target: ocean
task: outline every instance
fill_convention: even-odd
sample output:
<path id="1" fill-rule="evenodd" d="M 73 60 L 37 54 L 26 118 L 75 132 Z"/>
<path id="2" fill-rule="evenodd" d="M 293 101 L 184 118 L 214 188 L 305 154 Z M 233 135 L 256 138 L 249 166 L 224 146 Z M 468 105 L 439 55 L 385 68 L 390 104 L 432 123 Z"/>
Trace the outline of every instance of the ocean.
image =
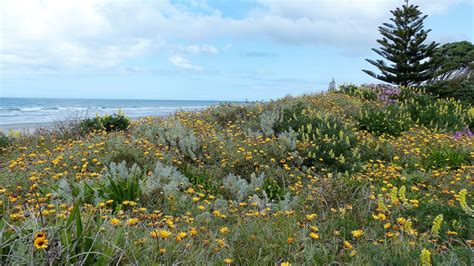
<path id="1" fill-rule="evenodd" d="M 128 117 L 133 118 L 148 116 L 161 116 L 168 115 L 180 110 L 187 111 L 195 111 L 207 107 L 224 103 L 219 101 L 197 101 L 175 100 L 128 100 L 106 99 L 62 99 L 40 98 L 10 98 L 0 97 L 0 125 L 20 124 L 29 123 L 44 123 L 62 121 L 72 118 L 83 118 L 116 113 L 120 110 Z"/>

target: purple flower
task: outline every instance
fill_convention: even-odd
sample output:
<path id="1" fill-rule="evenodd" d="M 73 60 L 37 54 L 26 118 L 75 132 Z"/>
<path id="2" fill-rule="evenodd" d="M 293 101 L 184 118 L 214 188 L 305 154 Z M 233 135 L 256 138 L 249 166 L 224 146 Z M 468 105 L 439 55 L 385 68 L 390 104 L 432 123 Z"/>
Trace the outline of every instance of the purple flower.
<path id="1" fill-rule="evenodd" d="M 395 96 L 399 95 L 402 91 L 397 87 L 385 84 L 365 84 L 362 86 L 373 91 L 377 93 L 377 96 L 379 100 L 390 103 L 394 103 L 395 102 L 394 97 Z"/>
<path id="2" fill-rule="evenodd" d="M 473 137 L 474 135 L 470 130 L 469 128 L 465 128 L 464 130 L 460 131 L 454 133 L 453 136 L 456 140 L 458 140 L 464 136 L 467 137 Z"/>

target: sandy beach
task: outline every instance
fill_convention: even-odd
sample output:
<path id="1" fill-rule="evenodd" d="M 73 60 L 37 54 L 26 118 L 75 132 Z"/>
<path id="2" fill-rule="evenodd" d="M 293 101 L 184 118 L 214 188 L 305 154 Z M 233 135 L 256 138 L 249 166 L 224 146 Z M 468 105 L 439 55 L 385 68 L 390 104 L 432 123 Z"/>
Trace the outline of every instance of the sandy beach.
<path id="1" fill-rule="evenodd" d="M 57 123 L 53 122 L 45 122 L 43 123 L 24 123 L 4 124 L 0 124 L 0 131 L 7 133 L 12 130 L 24 134 L 29 134 L 33 133 L 38 129 L 42 129 L 40 128 L 47 129 L 51 128 Z"/>
<path id="2" fill-rule="evenodd" d="M 0 132 L 7 133 L 11 131 L 19 132 L 24 135 L 27 134 L 32 134 L 39 129 L 51 129 L 57 125 L 59 123 L 65 124 L 69 123 L 67 121 L 59 122 L 54 122 L 32 123 L 18 123 L 4 124 L 0 124 Z M 147 117 L 148 116 L 143 116 L 141 117 L 129 117 L 130 121 L 135 121 L 145 117 Z M 157 116 L 152 116 L 155 117 L 165 117 L 169 115 L 155 115 Z"/>

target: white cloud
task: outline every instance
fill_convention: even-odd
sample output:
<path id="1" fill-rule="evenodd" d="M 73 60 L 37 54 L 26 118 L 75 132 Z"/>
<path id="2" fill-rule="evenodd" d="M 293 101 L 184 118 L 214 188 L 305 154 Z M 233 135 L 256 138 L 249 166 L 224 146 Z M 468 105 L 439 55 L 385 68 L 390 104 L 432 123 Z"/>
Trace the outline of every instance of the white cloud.
<path id="1" fill-rule="evenodd" d="M 332 46 L 347 51 L 362 49 L 366 50 L 369 43 L 372 43 L 377 35 L 377 26 L 386 21 L 389 14 L 389 10 L 401 4 L 401 0 L 306 0 L 295 1 L 259 0 L 259 7 L 250 11 L 246 17 L 237 19 L 223 16 L 221 12 L 203 0 L 173 4 L 166 0 L 158 1 L 139 1 L 88 0 L 76 1 L 52 0 L 1 0 L 0 5 L 0 13 L 1 19 L 0 68 L 4 71 L 30 68 L 35 69 L 44 68 L 51 69 L 74 68 L 107 68 L 120 65 L 124 60 L 169 49 L 174 53 L 200 55 L 215 55 L 221 51 L 214 46 L 200 44 L 221 37 L 241 38 L 247 40 L 264 37 L 277 42 L 295 45 L 307 44 Z M 470 0 L 433 0 L 427 1 L 413 0 L 409 3 L 421 4 L 422 10 L 429 14 L 443 12 L 452 5 Z M 177 40 L 194 44 L 188 46 L 164 45 L 169 40 Z M 176 62 L 187 62 L 192 66 L 185 58 L 174 56 Z"/>
<path id="2" fill-rule="evenodd" d="M 179 45 L 167 44 L 165 48 L 175 53 L 181 53 L 195 55 L 215 55 L 219 54 L 220 50 L 220 49 L 212 45 L 202 44 L 203 45 L 198 44 L 184 45 Z M 223 51 L 226 49 L 222 49 Z"/>
<path id="3" fill-rule="evenodd" d="M 112 2 L 91 0 L 79 1 L 41 1 L 27 0 L 19 2 L 7 0 L 1 2 L 0 13 L 2 19 L 1 28 L 0 66 L 2 70 L 7 71 L 22 69 L 37 69 L 41 66 L 48 66 L 52 69 L 56 68 L 81 67 L 105 68 L 118 65 L 124 59 L 142 55 L 153 46 L 152 38 L 123 34 L 120 29 L 116 28 L 112 19 L 104 14 L 103 9 Z"/>
<path id="4" fill-rule="evenodd" d="M 213 55 L 218 54 L 219 50 L 215 47 L 211 45 L 190 45 L 185 48 L 185 50 L 188 52 L 195 55 L 200 54 L 208 54 Z"/>
<path id="5" fill-rule="evenodd" d="M 178 55 L 171 56 L 169 60 L 171 64 L 180 69 L 185 70 L 191 71 L 195 71 L 199 72 L 203 70 L 204 69 L 200 66 L 195 65 L 189 60 L 183 57 Z"/>

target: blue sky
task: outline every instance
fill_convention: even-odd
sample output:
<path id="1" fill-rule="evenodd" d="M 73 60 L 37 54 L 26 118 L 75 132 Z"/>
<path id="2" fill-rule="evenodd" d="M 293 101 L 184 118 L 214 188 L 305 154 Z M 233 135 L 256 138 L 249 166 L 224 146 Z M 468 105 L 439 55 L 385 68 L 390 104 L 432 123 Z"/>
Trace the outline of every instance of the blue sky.
<path id="1" fill-rule="evenodd" d="M 376 47 L 377 27 L 389 19 L 391 9 L 402 4 L 402 0 L 352 0 L 274 1 L 270 0 L 250 1 L 217 0 L 169 1 L 138 1 L 86 0 L 80 1 L 0 0 L 1 29 L 0 56 L 0 97 L 102 98 L 218 100 L 267 100 L 284 96 L 325 90 L 332 77 L 339 83 L 368 83 L 377 81 L 362 72 L 363 68 L 373 69 L 364 59 L 377 57 L 370 49 Z M 435 0 L 413 1 L 428 16 L 424 27 L 433 29 L 429 39 L 443 43 L 464 40 L 473 41 L 473 2 L 469 0 Z"/>

